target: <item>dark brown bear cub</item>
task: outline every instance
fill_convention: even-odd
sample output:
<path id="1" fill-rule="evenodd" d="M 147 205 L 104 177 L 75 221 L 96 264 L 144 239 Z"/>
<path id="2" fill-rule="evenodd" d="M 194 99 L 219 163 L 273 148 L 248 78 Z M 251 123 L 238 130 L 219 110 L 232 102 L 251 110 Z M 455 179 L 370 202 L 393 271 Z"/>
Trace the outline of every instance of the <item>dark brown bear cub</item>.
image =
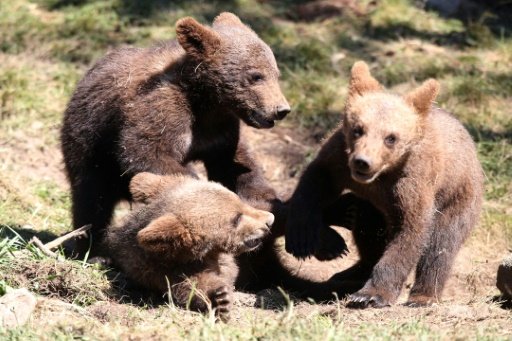
<path id="1" fill-rule="evenodd" d="M 339 291 L 344 292 L 344 284 L 360 280 L 359 290 L 350 296 L 350 305 L 357 307 L 382 307 L 395 302 L 409 273 L 416 266 L 415 283 L 411 290 L 408 303 L 412 305 L 425 305 L 439 300 L 456 254 L 478 220 L 483 194 L 483 174 L 472 139 L 461 123 L 448 113 L 432 106 L 440 85 L 434 80 L 429 80 L 403 98 L 386 92 L 370 74 L 366 64 L 358 61 L 353 67 L 347 104 L 341 125 L 324 145 L 317 157 L 304 173 L 290 203 L 287 225 L 286 249 L 297 257 L 310 256 L 318 246 L 318 230 L 323 228 L 321 210 L 336 201 L 345 189 L 351 190 L 353 194 L 368 201 L 382 213 L 382 228 L 361 226 L 353 231 L 361 259 L 354 267 L 335 276 L 340 283 Z"/>
<path id="2" fill-rule="evenodd" d="M 176 22 L 177 41 L 169 41 L 150 48 L 121 48 L 110 53 L 96 63 L 79 83 L 66 109 L 61 135 L 62 147 L 67 175 L 71 185 L 73 222 L 74 228 L 92 223 L 93 236 L 100 237 L 102 231 L 110 222 L 115 204 L 122 199 L 130 199 L 128 188 L 129 180 L 137 173 L 146 171 L 158 174 L 194 174 L 188 165 L 191 161 L 203 161 L 210 179 L 222 184 L 256 206 L 266 209 L 278 202 L 274 191 L 263 177 L 259 167 L 248 152 L 244 141 L 240 134 L 240 120 L 255 128 L 269 128 L 291 110 L 278 85 L 279 71 L 271 50 L 255 33 L 231 13 L 222 13 L 214 21 L 212 27 L 205 26 L 188 17 Z M 78 251 L 85 252 L 89 242 L 84 241 Z"/>
<path id="3" fill-rule="evenodd" d="M 209 302 L 221 319 L 227 320 L 231 299 L 231 294 L 238 271 L 233 255 L 256 249 L 262 242 L 274 220 L 272 213 L 256 209 L 242 202 L 238 196 L 219 184 L 211 182 L 197 180 L 184 175 L 168 176 L 161 176 L 148 173 L 140 173 L 132 178 L 130 189 L 135 201 L 140 201 L 148 204 L 131 214 L 123 224 L 109 227 L 104 241 L 115 264 L 134 281 L 147 288 L 163 294 L 171 291 L 174 302 L 181 306 L 186 306 L 193 293 L 189 308 L 206 312 Z"/>

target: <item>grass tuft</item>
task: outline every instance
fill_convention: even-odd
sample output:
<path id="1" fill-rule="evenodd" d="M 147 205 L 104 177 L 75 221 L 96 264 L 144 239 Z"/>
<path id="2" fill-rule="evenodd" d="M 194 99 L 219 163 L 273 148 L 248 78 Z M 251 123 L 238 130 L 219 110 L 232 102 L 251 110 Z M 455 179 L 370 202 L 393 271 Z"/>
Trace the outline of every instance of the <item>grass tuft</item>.
<path id="1" fill-rule="evenodd" d="M 0 236 L 4 236 L 0 245 L 0 271 L 3 275 L 2 287 L 24 287 L 40 295 L 61 300 L 81 306 L 87 306 L 99 301 L 106 301 L 112 291 L 112 287 L 106 276 L 105 271 L 99 270 L 96 266 L 85 263 L 68 260 L 58 260 L 47 257 L 36 247 L 24 240 L 22 236 L 10 228 L 10 232 L 15 237 L 5 237 L 7 227 L 1 227 Z"/>

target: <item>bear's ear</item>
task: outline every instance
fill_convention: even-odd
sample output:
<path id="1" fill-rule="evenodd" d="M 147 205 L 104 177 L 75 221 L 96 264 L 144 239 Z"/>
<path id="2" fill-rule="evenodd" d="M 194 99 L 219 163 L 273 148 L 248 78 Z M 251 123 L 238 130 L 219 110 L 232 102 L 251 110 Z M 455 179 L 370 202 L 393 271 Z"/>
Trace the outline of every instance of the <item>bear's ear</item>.
<path id="1" fill-rule="evenodd" d="M 136 238 L 139 245 L 147 251 L 159 253 L 172 253 L 181 252 L 192 249 L 194 247 L 195 241 L 191 233 L 178 219 L 174 214 L 166 214 L 154 220 L 147 226 L 139 231 Z"/>
<path id="2" fill-rule="evenodd" d="M 428 79 L 419 87 L 409 93 L 405 97 L 406 102 L 414 108 L 419 114 L 424 115 L 428 114 L 431 108 L 433 102 L 437 96 L 440 88 L 439 82 L 433 79 Z"/>
<path id="3" fill-rule="evenodd" d="M 176 24 L 177 39 L 180 44 L 188 54 L 198 59 L 206 58 L 212 56 L 218 49 L 221 42 L 220 36 L 210 28 L 199 23 L 194 19 L 190 17 L 186 17 L 179 20 Z"/>
<path id="4" fill-rule="evenodd" d="M 232 25 L 245 27 L 247 26 L 243 24 L 239 18 L 239 17 L 232 13 L 228 12 L 222 12 L 214 19 L 213 24 L 214 26 L 219 25 Z"/>
<path id="5" fill-rule="evenodd" d="M 156 197 L 160 193 L 168 186 L 177 180 L 171 176 L 166 176 L 158 175 L 147 172 L 143 172 L 135 175 L 131 180 L 129 185 L 129 189 L 131 194 L 134 201 L 138 202 L 147 203 Z"/>
<path id="6" fill-rule="evenodd" d="M 382 90 L 382 87 L 376 79 L 371 76 L 368 65 L 362 61 L 357 61 L 353 66 L 351 70 L 351 76 L 349 84 L 349 101 L 368 92 L 377 91 Z"/>

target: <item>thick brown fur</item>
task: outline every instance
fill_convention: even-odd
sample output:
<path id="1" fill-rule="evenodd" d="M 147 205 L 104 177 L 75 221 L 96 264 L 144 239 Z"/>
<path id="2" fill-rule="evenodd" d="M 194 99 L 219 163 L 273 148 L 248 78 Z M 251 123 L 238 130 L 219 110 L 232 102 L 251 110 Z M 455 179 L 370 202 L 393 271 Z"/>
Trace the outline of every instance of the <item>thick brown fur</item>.
<path id="1" fill-rule="evenodd" d="M 483 196 L 483 174 L 472 139 L 460 122 L 447 112 L 431 106 L 440 88 L 436 80 L 428 80 L 404 98 L 385 92 L 371 75 L 366 64 L 358 61 L 353 67 L 347 104 L 341 125 L 326 142 L 317 157 L 305 171 L 290 202 L 286 238 L 286 249 L 297 257 L 306 257 L 314 253 L 319 243 L 319 231 L 323 228 L 322 211 L 337 201 L 343 191 L 348 189 L 356 196 L 367 201 L 380 212 L 368 228 L 361 224 L 353 231 L 361 259 L 355 266 L 333 277 L 339 283 L 339 292 L 357 291 L 349 297 L 352 307 L 385 306 L 395 302 L 409 273 L 416 266 L 416 278 L 409 297 L 408 305 L 425 305 L 439 300 L 456 254 L 478 220 Z"/>
<path id="2" fill-rule="evenodd" d="M 270 210 L 279 203 L 276 193 L 265 180 L 259 167 L 248 151 L 240 132 L 240 120 L 256 128 L 271 128 L 275 120 L 282 119 L 291 110 L 278 85 L 279 70 L 271 50 L 255 33 L 231 13 L 222 13 L 214 21 L 212 27 L 204 26 L 188 16 L 176 22 L 177 39 L 144 49 L 127 47 L 115 50 L 98 61 L 78 84 L 66 110 L 61 135 L 62 148 L 67 176 L 71 185 L 73 226 L 77 228 L 92 223 L 92 235 L 95 240 L 101 239 L 102 232 L 111 220 L 113 209 L 117 202 L 124 199 L 132 200 L 127 184 L 135 174 L 146 171 L 158 174 L 194 174 L 188 164 L 198 160 L 204 163 L 210 180 L 219 182 L 259 208 Z M 84 239 L 75 251 L 82 256 L 90 243 Z"/>
<path id="3" fill-rule="evenodd" d="M 147 204 L 129 216 L 121 225 L 108 227 L 104 242 L 109 251 L 113 261 L 127 276 L 142 286 L 162 294 L 170 292 L 175 303 L 185 307 L 191 296 L 190 309 L 206 311 L 209 304 L 216 309 L 221 319 L 226 320 L 228 317 L 233 287 L 238 271 L 234 256 L 244 252 L 253 250 L 260 246 L 274 220 L 272 213 L 256 209 L 241 201 L 237 195 L 217 183 L 203 181 L 180 175 L 172 176 L 162 176 L 149 173 L 140 173 L 131 180 L 130 190 L 134 198 L 138 198 Z"/>

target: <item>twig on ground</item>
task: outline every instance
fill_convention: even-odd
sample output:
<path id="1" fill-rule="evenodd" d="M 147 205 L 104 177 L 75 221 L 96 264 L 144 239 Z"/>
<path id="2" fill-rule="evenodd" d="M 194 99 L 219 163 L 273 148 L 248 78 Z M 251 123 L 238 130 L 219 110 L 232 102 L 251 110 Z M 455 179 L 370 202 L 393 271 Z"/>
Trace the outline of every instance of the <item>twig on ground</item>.
<path id="1" fill-rule="evenodd" d="M 92 225 L 88 224 L 83 226 L 64 235 L 48 243 L 44 244 L 45 247 L 51 250 L 59 246 L 69 239 L 72 239 L 78 237 L 86 236 L 86 232 L 91 229 Z"/>
<path id="2" fill-rule="evenodd" d="M 29 242 L 31 244 L 35 246 L 41 250 L 46 256 L 53 258 L 58 258 L 58 255 L 50 250 L 47 246 L 40 241 L 39 238 L 34 236 Z"/>
<path id="3" fill-rule="evenodd" d="M 66 241 L 73 238 L 85 236 L 87 231 L 93 226 L 89 224 L 81 227 L 53 240 L 53 241 L 43 244 L 39 238 L 35 236 L 28 242 L 35 246 L 42 251 L 42 253 L 51 258 L 59 259 L 59 255 L 50 250 L 57 248 Z"/>

